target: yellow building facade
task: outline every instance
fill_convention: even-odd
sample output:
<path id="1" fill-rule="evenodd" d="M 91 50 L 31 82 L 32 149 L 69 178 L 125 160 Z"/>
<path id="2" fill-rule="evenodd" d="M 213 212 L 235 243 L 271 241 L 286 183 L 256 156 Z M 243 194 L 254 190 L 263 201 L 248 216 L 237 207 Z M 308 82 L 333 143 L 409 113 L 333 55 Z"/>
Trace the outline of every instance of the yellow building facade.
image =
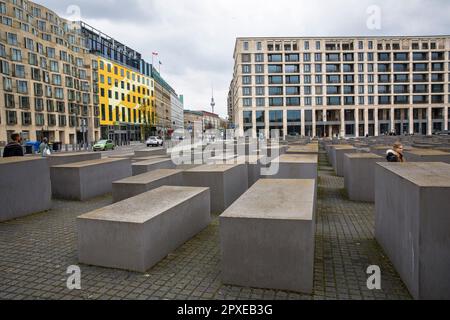
<path id="1" fill-rule="evenodd" d="M 150 77 L 145 76 L 137 71 L 99 56 L 98 61 L 98 87 L 100 114 L 101 135 L 103 139 L 110 139 L 120 144 L 126 142 L 143 140 L 148 136 L 150 131 L 154 128 L 156 119 L 155 112 L 155 93 L 154 80 Z"/>

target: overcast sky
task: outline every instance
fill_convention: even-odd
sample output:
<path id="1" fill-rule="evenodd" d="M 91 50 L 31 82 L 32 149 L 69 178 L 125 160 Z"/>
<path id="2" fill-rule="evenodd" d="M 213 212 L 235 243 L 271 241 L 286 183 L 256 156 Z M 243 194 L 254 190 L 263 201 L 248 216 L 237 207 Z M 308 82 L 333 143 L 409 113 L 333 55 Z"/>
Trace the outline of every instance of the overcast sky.
<path id="1" fill-rule="evenodd" d="M 450 34 L 450 1 L 445 0 L 237 0 L 34 0 L 52 9 L 62 16 L 74 20 L 82 20 L 141 53 L 146 61 L 151 62 L 152 52 L 159 51 L 159 59 L 163 64 L 161 68 L 162 76 L 174 87 L 177 93 L 185 95 L 185 109 L 202 110 L 210 110 L 211 87 L 214 86 L 216 105 L 216 110 L 222 117 L 227 115 L 226 99 L 233 69 L 233 52 L 236 36 L 315 36 L 358 35 L 421 35 Z M 366 12 L 373 4 L 381 9 L 381 29 L 368 29 L 367 24 L 370 15 Z M 74 5 L 78 7 L 80 12 L 72 9 Z"/>

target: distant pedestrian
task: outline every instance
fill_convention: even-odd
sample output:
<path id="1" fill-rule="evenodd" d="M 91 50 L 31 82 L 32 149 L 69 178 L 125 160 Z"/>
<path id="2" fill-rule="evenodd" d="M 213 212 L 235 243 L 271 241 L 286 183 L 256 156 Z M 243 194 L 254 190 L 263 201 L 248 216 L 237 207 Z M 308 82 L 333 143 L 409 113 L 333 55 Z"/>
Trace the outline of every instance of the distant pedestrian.
<path id="1" fill-rule="evenodd" d="M 42 142 L 39 147 L 39 154 L 43 157 L 45 157 L 51 155 L 51 153 L 50 148 L 48 144 L 48 140 L 47 138 L 43 138 Z"/>
<path id="2" fill-rule="evenodd" d="M 20 134 L 16 133 L 12 133 L 11 138 L 12 142 L 7 145 L 4 150 L 3 155 L 4 158 L 11 157 L 23 157 L 24 155 L 23 149 L 21 145 L 21 141 L 22 141 Z"/>
<path id="3" fill-rule="evenodd" d="M 393 149 L 391 149 L 387 151 L 387 161 L 390 162 L 406 162 L 406 159 L 404 158 L 403 151 L 403 145 L 399 142 L 398 142 L 394 144 Z"/>

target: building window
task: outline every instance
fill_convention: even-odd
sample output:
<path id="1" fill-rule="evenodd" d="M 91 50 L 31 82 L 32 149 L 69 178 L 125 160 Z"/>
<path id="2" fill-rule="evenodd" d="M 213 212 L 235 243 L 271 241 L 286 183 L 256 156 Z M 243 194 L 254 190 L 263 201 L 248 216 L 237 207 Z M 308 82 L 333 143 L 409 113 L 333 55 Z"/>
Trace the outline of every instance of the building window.
<path id="1" fill-rule="evenodd" d="M 300 98 L 298 97 L 290 97 L 286 98 L 286 106 L 300 106 Z"/>
<path id="2" fill-rule="evenodd" d="M 320 50 L 321 48 L 321 42 L 320 41 L 316 41 L 316 50 Z"/>
<path id="3" fill-rule="evenodd" d="M 256 76 L 255 79 L 255 83 L 258 84 L 263 84 L 265 83 L 265 79 L 264 76 Z"/>
<path id="4" fill-rule="evenodd" d="M 243 49 L 246 51 L 250 50 L 249 49 L 249 42 L 244 42 L 243 45 Z"/>
<path id="5" fill-rule="evenodd" d="M 269 106 L 283 106 L 283 98 L 275 98 L 271 97 L 270 99 L 269 97 Z"/>
<path id="6" fill-rule="evenodd" d="M 250 63 L 251 61 L 251 55 L 249 54 L 242 54 L 241 56 L 243 64 L 244 63 Z"/>
<path id="7" fill-rule="evenodd" d="M 7 124 L 9 125 L 13 125 L 17 124 L 17 115 L 16 111 L 8 111 L 10 110 L 6 111 Z"/>
<path id="8" fill-rule="evenodd" d="M 255 54 L 255 62 L 264 62 L 264 54 Z"/>
<path id="9" fill-rule="evenodd" d="M 259 107 L 265 107 L 265 98 L 256 98 L 256 106 Z"/>
<path id="10" fill-rule="evenodd" d="M 264 96 L 265 94 L 265 87 L 261 86 L 259 86 L 255 88 L 255 92 L 256 90 L 255 94 L 258 96 Z"/>
<path id="11" fill-rule="evenodd" d="M 251 96 L 252 92 L 251 94 L 251 87 L 242 87 L 242 92 L 243 96 Z"/>
<path id="12" fill-rule="evenodd" d="M 243 101 L 243 106 L 246 107 L 251 107 L 252 105 L 252 99 L 250 98 L 244 98 Z"/>
<path id="13" fill-rule="evenodd" d="M 259 65 L 255 65 L 255 73 L 264 73 L 264 65 L 258 64 Z"/>
<path id="14" fill-rule="evenodd" d="M 250 85 L 251 83 L 251 76 L 243 76 L 242 79 L 242 83 L 245 85 Z"/>

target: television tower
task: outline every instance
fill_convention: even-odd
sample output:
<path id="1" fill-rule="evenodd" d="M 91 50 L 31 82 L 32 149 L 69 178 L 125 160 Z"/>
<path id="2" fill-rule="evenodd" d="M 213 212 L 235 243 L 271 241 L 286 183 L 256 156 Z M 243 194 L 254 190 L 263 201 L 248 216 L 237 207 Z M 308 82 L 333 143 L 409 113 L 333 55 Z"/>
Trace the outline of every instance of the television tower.
<path id="1" fill-rule="evenodd" d="M 212 88 L 212 93 L 211 104 L 210 104 L 212 109 L 212 113 L 214 113 L 214 109 L 216 104 L 215 105 L 214 95 L 213 86 Z"/>

